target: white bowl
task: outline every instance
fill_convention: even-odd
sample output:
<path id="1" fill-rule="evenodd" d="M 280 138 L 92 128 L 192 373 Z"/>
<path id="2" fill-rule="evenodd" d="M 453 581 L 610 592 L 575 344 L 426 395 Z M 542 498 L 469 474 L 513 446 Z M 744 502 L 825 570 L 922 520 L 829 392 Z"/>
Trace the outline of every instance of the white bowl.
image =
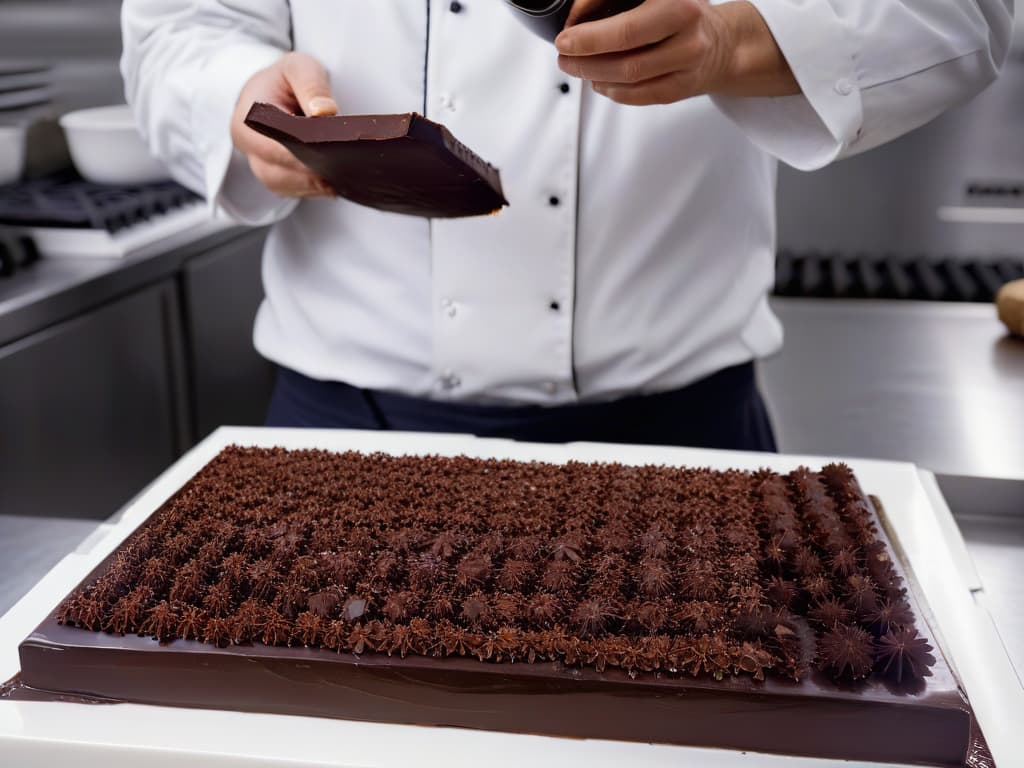
<path id="1" fill-rule="evenodd" d="M 25 149 L 26 128 L 22 126 L 8 125 L 0 125 L 0 184 L 7 184 L 20 180 L 23 172 L 26 158 Z"/>
<path id="2" fill-rule="evenodd" d="M 106 184 L 142 184 L 169 179 L 169 174 L 163 164 L 151 156 L 136 126 L 133 116 L 127 104 L 74 111 L 61 117 L 60 122 L 65 134 L 73 163 L 82 177 L 91 182 Z"/>

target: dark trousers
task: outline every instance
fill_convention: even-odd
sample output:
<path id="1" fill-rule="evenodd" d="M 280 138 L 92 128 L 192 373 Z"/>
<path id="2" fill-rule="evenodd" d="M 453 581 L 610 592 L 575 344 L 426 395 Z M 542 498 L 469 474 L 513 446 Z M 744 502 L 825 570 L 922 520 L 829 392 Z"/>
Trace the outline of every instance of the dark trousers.
<path id="1" fill-rule="evenodd" d="M 540 442 L 596 441 L 766 451 L 777 450 L 769 416 L 756 385 L 752 362 L 722 370 L 689 386 L 669 392 L 627 397 L 609 402 L 551 407 L 535 406 L 493 406 L 440 402 L 357 388 L 344 383 L 318 381 L 288 369 L 280 367 L 266 422 L 267 426 L 369 429 L 467 433 L 485 437 L 499 437 Z"/>

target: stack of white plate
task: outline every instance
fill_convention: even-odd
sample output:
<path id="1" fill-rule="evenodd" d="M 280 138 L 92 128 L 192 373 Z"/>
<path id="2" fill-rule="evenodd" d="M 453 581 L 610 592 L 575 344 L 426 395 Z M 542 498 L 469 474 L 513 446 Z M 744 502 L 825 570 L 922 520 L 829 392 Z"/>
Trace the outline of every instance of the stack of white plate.
<path id="1" fill-rule="evenodd" d="M 51 76 L 51 66 L 44 62 L 24 62 L 0 60 L 0 120 L 7 117 L 6 113 L 47 104 L 52 100 Z"/>
<path id="2" fill-rule="evenodd" d="M 25 141 L 27 126 L 36 110 L 48 106 L 53 99 L 51 66 L 44 62 L 16 61 L 0 61 L 0 185 L 16 181 L 21 177 L 25 162 Z"/>

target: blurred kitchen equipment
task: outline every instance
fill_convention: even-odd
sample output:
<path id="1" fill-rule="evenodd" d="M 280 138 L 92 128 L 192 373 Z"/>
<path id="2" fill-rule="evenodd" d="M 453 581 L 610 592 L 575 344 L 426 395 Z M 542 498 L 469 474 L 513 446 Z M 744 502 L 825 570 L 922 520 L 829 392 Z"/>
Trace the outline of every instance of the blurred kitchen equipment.
<path id="1" fill-rule="evenodd" d="M 930 123 L 893 142 L 809 174 L 779 165 L 778 185 L 779 293 L 791 296 L 909 298 L 990 302 L 1001 284 L 1024 276 L 1024 101 L 1024 10 L 1018 10 L 1013 45 L 998 80 L 974 99 L 948 111 Z"/>
<path id="2" fill-rule="evenodd" d="M 169 174 L 164 166 L 150 154 L 136 127 L 132 113 L 126 104 L 80 110 L 69 113 L 60 118 L 60 124 L 64 131 L 75 168 L 88 181 L 101 184 L 146 184 L 169 179 Z"/>
<path id="3" fill-rule="evenodd" d="M 48 86 L 6 91 L 0 91 L 0 114 L 12 110 L 18 110 L 49 103 L 52 99 L 52 91 Z"/>
<path id="4" fill-rule="evenodd" d="M 24 169 L 26 154 L 25 147 L 26 127 L 18 125 L 0 125 L 0 184 L 6 184 L 16 181 L 21 178 Z"/>
<path id="5" fill-rule="evenodd" d="M 40 88 L 48 86 L 51 82 L 51 75 L 48 67 L 44 65 L 33 66 L 30 71 L 22 71 L 6 69 L 4 64 L 0 63 L 0 93 L 6 93 L 19 90 Z"/>
<path id="6" fill-rule="evenodd" d="M 1014 257 L 999 253 L 984 253 L 958 257 L 930 258 L 921 254 L 867 253 L 813 250 L 798 252 L 782 249 L 777 253 L 775 294 L 781 296 L 847 299 L 851 298 L 975 302 L 990 302 L 1004 283 L 1024 278 L 1024 255 Z"/>
<path id="7" fill-rule="evenodd" d="M 24 112 L 27 108 L 50 104 L 53 98 L 52 81 L 52 66 L 46 62 L 7 60 L 0 60 L 0 124 L 9 124 L 21 122 Z"/>
<path id="8" fill-rule="evenodd" d="M 135 185 L 94 184 L 69 173 L 0 187 L 0 226 L 18 236 L 30 238 L 41 256 L 115 258 L 135 255 L 156 244 L 165 249 L 191 242 L 226 227 L 226 221 L 212 219 L 206 204 L 200 197 L 173 181 L 164 181 Z"/>
<path id="9" fill-rule="evenodd" d="M 548 41 L 553 41 L 564 27 L 574 4 L 574 0 L 506 0 L 511 7 L 516 10 L 521 21 L 534 32 Z M 635 7 L 641 4 L 644 0 L 598 0 L 592 9 L 579 19 L 579 22 L 594 20 L 607 17 Z"/>
<path id="10" fill-rule="evenodd" d="M 558 34 L 563 28 L 570 12 L 573 0 L 506 0 L 511 7 L 519 12 L 519 18 L 528 27 L 546 40 L 553 41 Z"/>

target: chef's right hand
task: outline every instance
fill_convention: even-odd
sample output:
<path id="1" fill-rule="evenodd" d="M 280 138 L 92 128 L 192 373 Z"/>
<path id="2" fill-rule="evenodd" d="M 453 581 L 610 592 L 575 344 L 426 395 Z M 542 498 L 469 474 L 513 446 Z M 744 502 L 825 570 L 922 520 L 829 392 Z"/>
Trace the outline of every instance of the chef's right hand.
<path id="1" fill-rule="evenodd" d="M 247 157 L 252 172 L 269 190 L 282 197 L 331 197 L 335 195 L 332 189 L 298 160 L 281 144 L 252 130 L 243 122 L 254 101 L 268 103 L 292 113 L 314 117 L 335 115 L 339 110 L 331 94 L 328 74 L 322 64 L 306 54 L 293 52 L 286 54 L 273 65 L 256 73 L 244 86 L 234 111 L 231 127 L 231 135 L 234 146 Z"/>

